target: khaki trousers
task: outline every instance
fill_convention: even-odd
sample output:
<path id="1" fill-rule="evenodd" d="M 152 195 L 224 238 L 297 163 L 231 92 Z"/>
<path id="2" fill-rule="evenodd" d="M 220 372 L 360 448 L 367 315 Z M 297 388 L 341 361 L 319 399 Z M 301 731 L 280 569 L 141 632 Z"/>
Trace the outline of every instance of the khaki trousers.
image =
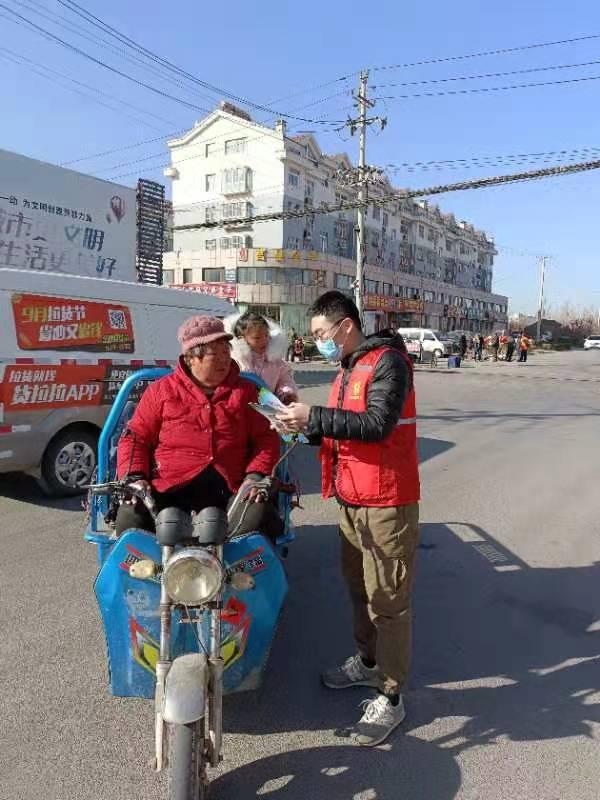
<path id="1" fill-rule="evenodd" d="M 411 596 L 419 531 L 419 505 L 415 504 L 396 507 L 366 508 L 340 507 L 340 524 L 342 571 L 350 592 L 353 607 L 354 633 L 360 655 L 369 662 L 376 662 L 383 676 L 381 689 L 387 694 L 399 693 L 407 678 L 411 656 Z"/>

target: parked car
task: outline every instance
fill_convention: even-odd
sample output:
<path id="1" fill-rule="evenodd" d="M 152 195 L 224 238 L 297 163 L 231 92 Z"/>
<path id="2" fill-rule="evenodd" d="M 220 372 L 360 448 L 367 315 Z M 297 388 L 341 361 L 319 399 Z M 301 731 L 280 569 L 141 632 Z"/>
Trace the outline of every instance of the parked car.
<path id="1" fill-rule="evenodd" d="M 584 350 L 600 349 L 600 335 L 589 335 L 584 342 Z"/>
<path id="2" fill-rule="evenodd" d="M 435 353 L 438 358 L 451 354 L 453 350 L 452 342 L 445 334 L 431 329 L 421 328 L 399 328 L 398 332 L 406 339 L 416 340 L 420 342 L 423 353 Z"/>

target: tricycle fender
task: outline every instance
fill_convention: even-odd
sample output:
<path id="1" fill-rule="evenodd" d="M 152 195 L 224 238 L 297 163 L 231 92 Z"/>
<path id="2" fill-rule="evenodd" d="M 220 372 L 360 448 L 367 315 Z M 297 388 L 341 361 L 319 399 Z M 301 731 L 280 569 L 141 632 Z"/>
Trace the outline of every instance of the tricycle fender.
<path id="1" fill-rule="evenodd" d="M 189 724 L 199 720 L 205 715 L 206 695 L 206 690 L 208 682 L 208 667 L 206 655 L 202 653 L 188 653 L 175 659 L 167 674 L 162 707 L 162 716 L 165 722 L 173 724 Z"/>

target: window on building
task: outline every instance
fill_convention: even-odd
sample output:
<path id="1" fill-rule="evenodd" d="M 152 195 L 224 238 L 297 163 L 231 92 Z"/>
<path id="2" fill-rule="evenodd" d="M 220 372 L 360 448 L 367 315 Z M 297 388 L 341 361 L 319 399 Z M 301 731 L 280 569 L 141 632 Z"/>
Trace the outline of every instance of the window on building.
<path id="1" fill-rule="evenodd" d="M 389 214 L 385 212 L 383 212 L 382 219 L 382 226 L 387 229 L 389 222 Z"/>
<path id="2" fill-rule="evenodd" d="M 351 290 L 353 287 L 353 283 L 354 279 L 353 276 L 343 274 L 335 273 L 335 288 L 341 290 Z"/>
<path id="3" fill-rule="evenodd" d="M 365 286 L 366 292 L 373 294 L 379 294 L 380 285 L 380 281 L 369 280 L 365 280 Z"/>
<path id="4" fill-rule="evenodd" d="M 453 251 L 453 243 L 451 240 L 447 239 L 445 241 L 445 247 L 446 251 L 451 252 Z"/>
<path id="5" fill-rule="evenodd" d="M 237 271 L 237 282 L 241 284 L 251 284 L 256 283 L 256 272 L 255 268 L 241 268 L 239 267 Z"/>
<path id="6" fill-rule="evenodd" d="M 380 207 L 375 205 L 372 210 L 372 215 L 374 220 L 380 220 L 381 216 L 381 209 Z"/>
<path id="7" fill-rule="evenodd" d="M 209 240 L 205 240 L 205 249 L 209 251 L 216 250 L 216 239 L 213 239 Z"/>
<path id="8" fill-rule="evenodd" d="M 375 231 L 371 231 L 371 243 L 373 247 L 378 248 L 379 246 L 379 233 Z"/>
<path id="9" fill-rule="evenodd" d="M 426 291 L 428 290 L 424 291 L 424 301 L 427 302 L 433 303 L 435 299 L 434 294 L 432 291 Z"/>
<path id="10" fill-rule="evenodd" d="M 428 228 L 427 231 L 427 240 L 430 242 L 435 242 L 436 239 L 434 230 L 432 228 Z"/>
<path id="11" fill-rule="evenodd" d="M 203 271 L 203 281 L 208 282 L 225 282 L 225 270 L 221 268 L 204 268 Z"/>
<path id="12" fill-rule="evenodd" d="M 299 187 L 300 183 L 300 172 L 294 169 L 290 169 L 288 173 L 288 185 L 295 188 Z"/>
<path id="13" fill-rule="evenodd" d="M 393 296 L 393 288 L 392 284 L 387 283 L 383 282 L 385 283 L 382 283 L 382 294 L 386 296 Z"/>
<path id="14" fill-rule="evenodd" d="M 174 283 L 174 269 L 163 269 L 162 274 L 162 281 L 163 285 L 170 285 Z"/>
<path id="15" fill-rule="evenodd" d="M 391 239 L 392 241 L 396 241 L 397 237 L 397 233 L 396 229 L 392 229 L 391 232 Z"/>
<path id="16" fill-rule="evenodd" d="M 205 148 L 205 153 L 206 157 L 213 155 L 217 152 L 217 144 L 213 142 L 211 143 L 206 143 Z"/>
<path id="17" fill-rule="evenodd" d="M 217 206 L 208 206 L 205 210 L 205 222 L 213 222 L 217 221 Z"/>
<path id="18" fill-rule="evenodd" d="M 280 322 L 280 307 L 276 305 L 248 305 L 247 310 L 268 318 L 278 323 Z"/>
<path id="19" fill-rule="evenodd" d="M 212 192 L 216 191 L 216 174 L 206 174 L 205 179 L 205 190 L 208 192 Z"/>
<path id="20" fill-rule="evenodd" d="M 230 245 L 232 249 L 239 249 L 245 247 L 245 241 L 243 236 L 231 236 L 230 239 Z"/>
<path id="21" fill-rule="evenodd" d="M 323 231 L 320 235 L 320 244 L 321 252 L 326 253 L 328 249 L 328 233 Z"/>
<path id="22" fill-rule="evenodd" d="M 224 194 L 233 193 L 239 193 L 251 191 L 252 187 L 252 173 L 250 169 L 246 167 L 237 167 L 223 170 L 221 177 L 222 191 Z"/>
<path id="23" fill-rule="evenodd" d="M 221 250 L 229 250 L 231 246 L 231 241 L 229 237 L 222 237 L 219 241 L 219 246 Z"/>
<path id="24" fill-rule="evenodd" d="M 253 214 L 253 207 L 251 203 L 243 202 L 235 202 L 231 203 L 226 203 L 222 205 L 222 216 L 223 220 L 228 220 L 247 217 L 251 217 Z"/>
<path id="25" fill-rule="evenodd" d="M 335 221 L 335 225 L 334 229 L 336 238 L 343 240 L 347 240 L 350 226 L 348 221 L 339 219 Z"/>
<path id="26" fill-rule="evenodd" d="M 246 146 L 246 138 L 238 138 L 238 139 L 225 140 L 225 155 L 228 155 L 245 152 Z"/>
<path id="27" fill-rule="evenodd" d="M 182 281 L 185 284 L 193 283 L 193 270 L 190 268 L 184 268 L 183 271 Z"/>
<path id="28" fill-rule="evenodd" d="M 305 198 L 314 198 L 315 189 L 315 185 L 314 181 L 310 180 L 305 180 Z"/>
<path id="29" fill-rule="evenodd" d="M 419 224 L 418 229 L 418 234 L 421 239 L 425 238 L 425 227 L 423 224 Z"/>

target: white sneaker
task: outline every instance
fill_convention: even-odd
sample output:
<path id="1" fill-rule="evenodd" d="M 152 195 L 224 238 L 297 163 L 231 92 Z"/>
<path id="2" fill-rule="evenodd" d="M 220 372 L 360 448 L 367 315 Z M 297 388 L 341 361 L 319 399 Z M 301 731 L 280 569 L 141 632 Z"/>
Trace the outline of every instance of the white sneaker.
<path id="1" fill-rule="evenodd" d="M 364 713 L 354 730 L 353 739 L 356 743 L 362 746 L 375 746 L 380 744 L 404 721 L 406 714 L 401 694 L 397 706 L 393 705 L 387 696 L 379 694 L 374 698 L 363 701 Z"/>
<path id="2" fill-rule="evenodd" d="M 338 689 L 348 688 L 354 686 L 364 686 L 374 688 L 380 687 L 380 673 L 377 667 L 371 668 L 366 667 L 359 654 L 350 657 L 340 666 L 327 671 L 322 674 L 322 681 L 327 688 Z"/>

